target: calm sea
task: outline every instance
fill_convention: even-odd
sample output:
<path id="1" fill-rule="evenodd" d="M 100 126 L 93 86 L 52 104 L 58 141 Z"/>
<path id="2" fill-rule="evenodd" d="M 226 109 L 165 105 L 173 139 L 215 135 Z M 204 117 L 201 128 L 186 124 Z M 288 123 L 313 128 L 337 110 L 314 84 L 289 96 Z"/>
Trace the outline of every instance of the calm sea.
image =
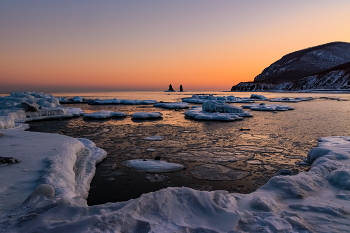
<path id="1" fill-rule="evenodd" d="M 146 105 L 104 105 L 70 104 L 66 106 L 83 108 L 86 112 L 105 110 L 120 111 L 129 114 L 136 112 L 147 112 L 154 111 L 163 113 L 163 119 L 154 121 L 134 121 L 129 116 L 124 119 L 86 120 L 80 118 L 34 122 L 30 123 L 30 130 L 40 132 L 59 133 L 74 137 L 80 137 L 87 138 L 95 142 L 98 147 L 105 149 L 108 153 L 107 159 L 97 166 L 97 173 L 92 183 L 88 201 L 90 205 L 108 202 L 123 201 L 138 197 L 144 193 L 154 191 L 171 186 L 185 186 L 200 190 L 215 190 L 219 189 L 235 192 L 247 193 L 253 191 L 262 185 L 280 169 L 288 169 L 294 174 L 309 169 L 295 164 L 306 157 L 308 151 L 317 145 L 317 139 L 321 137 L 350 135 L 350 101 L 340 101 L 318 98 L 322 97 L 343 98 L 350 99 L 350 94 L 314 93 L 255 93 L 270 97 L 315 97 L 315 100 L 296 103 L 282 103 L 293 106 L 295 110 L 275 113 L 267 112 L 252 111 L 253 117 L 240 121 L 222 122 L 195 121 L 184 117 L 185 110 L 169 110 Z M 178 101 L 193 94 L 212 94 L 220 96 L 232 95 L 242 97 L 248 97 L 253 93 L 245 92 L 185 92 L 181 93 L 153 92 L 106 92 L 102 93 L 51 93 L 58 97 L 62 96 L 66 97 L 81 96 L 87 98 L 110 99 L 108 98 L 145 100 L 152 99 L 159 101 L 173 102 Z M 186 165 L 186 170 L 171 173 L 155 174 L 135 171 L 124 166 L 123 161 L 130 159 L 151 159 L 159 155 L 162 160 Z M 153 135 L 160 135 L 166 138 L 162 141 L 147 141 L 142 138 Z"/>

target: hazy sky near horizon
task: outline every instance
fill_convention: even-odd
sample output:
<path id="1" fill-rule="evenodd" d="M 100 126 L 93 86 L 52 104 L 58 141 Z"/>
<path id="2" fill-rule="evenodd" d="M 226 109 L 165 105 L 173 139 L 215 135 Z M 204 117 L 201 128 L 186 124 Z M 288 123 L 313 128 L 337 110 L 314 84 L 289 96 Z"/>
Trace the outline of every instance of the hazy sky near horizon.
<path id="1" fill-rule="evenodd" d="M 36 0 L 1 0 L 0 5 L 0 92 L 5 93 L 27 90 L 52 92 L 63 91 L 165 90 L 170 83 L 177 89 L 181 83 L 186 90 L 229 90 L 231 86 L 243 81 L 252 81 L 263 69 L 286 54 L 298 50 L 334 41 L 350 42 L 350 0 L 298 0 L 292 1 L 262 0 L 175 0 L 171 1 L 151 0 L 120 1 L 116 0 L 62 0 L 58 1 Z"/>

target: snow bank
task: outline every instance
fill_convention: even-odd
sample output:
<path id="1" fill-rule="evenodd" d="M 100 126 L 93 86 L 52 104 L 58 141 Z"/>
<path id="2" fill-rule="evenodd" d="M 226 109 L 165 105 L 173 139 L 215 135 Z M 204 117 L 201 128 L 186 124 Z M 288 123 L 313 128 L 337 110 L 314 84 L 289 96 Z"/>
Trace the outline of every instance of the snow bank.
<path id="1" fill-rule="evenodd" d="M 19 164 L 5 165 L 1 165 L 0 180 L 1 185 L 0 192 L 0 215 L 8 211 L 21 205 L 26 199 L 35 189 L 38 185 L 43 184 L 49 185 L 55 192 L 55 197 L 65 197 L 70 199 L 75 197 L 86 198 L 89 190 L 89 184 L 95 172 L 95 163 L 101 161 L 106 155 L 105 151 L 96 147 L 92 142 L 85 139 L 80 140 L 57 134 L 48 134 L 14 130 L 1 130 L 2 136 L 0 142 L 0 147 L 2 151 L 2 155 L 9 155 L 21 161 Z"/>
<path id="2" fill-rule="evenodd" d="M 100 105 L 117 104 L 134 105 L 151 105 L 157 103 L 157 101 L 155 100 L 124 100 L 126 99 L 119 100 L 115 98 L 113 99 L 105 99 L 101 100 L 99 99 L 95 99 L 90 101 L 89 104 L 96 105 Z"/>
<path id="3" fill-rule="evenodd" d="M 126 117 L 126 113 L 121 112 L 105 111 L 97 111 L 99 112 L 88 113 L 84 114 L 83 118 L 88 119 L 86 118 L 99 119 L 104 119 L 114 117 L 120 117 L 118 118 Z"/>
<path id="4" fill-rule="evenodd" d="M 242 120 L 244 116 L 245 117 L 252 116 L 249 112 L 245 112 L 242 108 L 235 106 L 223 103 L 222 101 L 207 101 L 203 103 L 202 107 L 193 107 L 189 110 L 185 112 L 185 115 L 191 118 L 193 118 L 197 120 L 206 120 L 223 121 L 227 121 Z"/>
<path id="5" fill-rule="evenodd" d="M 181 170 L 185 167 L 184 166 L 180 164 L 174 163 L 170 163 L 163 161 L 159 160 L 147 159 L 148 160 L 140 159 L 135 159 L 131 160 L 128 160 L 123 162 L 124 165 L 130 168 L 131 168 L 148 172 L 152 173 L 169 172 Z"/>
<path id="6" fill-rule="evenodd" d="M 54 118 L 58 118 L 71 117 L 76 116 L 82 112 L 82 110 L 77 108 L 73 109 L 67 108 L 60 105 L 58 99 L 51 95 L 47 95 L 43 93 L 39 92 L 14 92 L 9 95 L 11 96 L 0 97 L 0 129 L 3 129 L 15 127 L 16 123 L 21 123 L 36 120 L 41 120 Z"/>
<path id="7" fill-rule="evenodd" d="M 262 103 L 258 104 L 248 105 L 243 105 L 242 108 L 248 108 L 252 110 L 261 111 L 283 111 L 294 110 L 294 108 L 290 106 L 286 105 L 279 105 L 269 104 Z"/>
<path id="8" fill-rule="evenodd" d="M 310 170 L 294 176 L 275 176 L 255 192 L 248 194 L 229 193 L 225 191 L 199 191 L 188 188 L 171 187 L 143 195 L 139 198 L 119 203 L 109 203 L 93 206 L 87 206 L 83 198 L 86 194 L 94 163 L 85 163 L 84 157 L 89 161 L 99 161 L 104 154 L 97 148 L 89 141 L 81 141 L 60 135 L 2 130 L 3 135 L 0 139 L 1 149 L 10 151 L 13 157 L 21 156 L 22 162 L 14 165 L 2 166 L 1 178 L 0 195 L 6 195 L 0 199 L 2 215 L 0 219 L 0 232 L 199 232 L 348 232 L 350 225 L 350 137 L 333 137 L 321 138 L 318 146 L 309 153 L 308 162 L 313 162 Z M 208 174 L 202 173 L 205 169 L 210 170 L 212 166 L 206 165 L 194 173 L 203 179 Z M 229 170 L 227 179 L 237 175 L 244 176 L 245 174 Z M 13 150 L 13 143 L 23 150 Z M 144 164 L 140 167 L 148 168 L 153 166 Z M 228 169 L 223 166 L 223 173 Z M 7 201 L 15 202 L 10 205 Z"/>
<path id="9" fill-rule="evenodd" d="M 155 107 L 159 107 L 171 109 L 184 109 L 189 108 L 189 107 L 188 103 L 184 102 L 176 102 L 174 103 L 159 103 L 152 105 Z"/>
<path id="10" fill-rule="evenodd" d="M 134 113 L 130 116 L 134 119 L 152 119 L 161 118 L 163 114 L 159 112 L 138 112 Z"/>

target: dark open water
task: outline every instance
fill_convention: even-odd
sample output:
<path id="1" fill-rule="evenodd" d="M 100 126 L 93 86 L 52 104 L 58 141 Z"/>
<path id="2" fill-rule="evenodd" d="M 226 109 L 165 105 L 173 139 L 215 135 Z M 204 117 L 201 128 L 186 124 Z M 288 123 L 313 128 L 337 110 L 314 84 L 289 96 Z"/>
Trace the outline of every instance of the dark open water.
<path id="1" fill-rule="evenodd" d="M 233 122 L 212 122 L 186 120 L 183 114 L 186 110 L 169 110 L 143 105 L 105 105 L 69 104 L 68 107 L 79 107 L 88 112 L 104 110 L 120 111 L 128 114 L 144 111 L 155 111 L 164 113 L 162 120 L 150 121 L 132 121 L 130 117 L 119 120 L 114 119 L 100 120 L 84 120 L 80 117 L 71 119 L 44 121 L 30 123 L 30 131 L 59 133 L 74 137 L 80 137 L 87 138 L 95 142 L 98 147 L 105 149 L 108 153 L 108 157 L 98 165 L 96 175 L 92 182 L 88 203 L 91 205 L 109 202 L 125 201 L 137 197 L 145 193 L 171 186 L 185 186 L 200 190 L 214 190 L 221 189 L 233 192 L 249 193 L 261 186 L 280 169 L 290 169 L 294 174 L 309 168 L 294 165 L 305 157 L 310 149 L 316 146 L 318 138 L 328 136 L 337 136 L 350 135 L 350 101 L 341 101 L 317 99 L 312 101 L 295 103 L 283 103 L 293 106 L 296 110 L 276 113 L 253 111 L 253 117 Z M 195 93 L 133 92 L 113 92 L 115 93 L 53 94 L 57 96 L 63 96 L 70 97 L 79 95 L 88 98 L 96 98 L 107 99 L 111 98 L 126 99 L 154 99 L 160 101 L 180 101 L 182 97 L 187 97 Z M 150 174 L 129 169 L 123 165 L 122 161 L 139 158 L 150 159 L 159 156 L 166 161 L 185 164 L 185 170 L 170 173 Z M 350 94 L 259 93 L 269 97 L 320 97 L 324 96 L 350 99 Z M 166 136 L 163 141 L 147 141 L 142 138 L 154 135 Z M 209 94 L 244 96 L 250 96 L 251 93 L 226 93 L 220 92 Z M 147 152 L 146 148 L 154 148 L 155 152 Z M 241 132 L 240 128 L 251 130 Z"/>

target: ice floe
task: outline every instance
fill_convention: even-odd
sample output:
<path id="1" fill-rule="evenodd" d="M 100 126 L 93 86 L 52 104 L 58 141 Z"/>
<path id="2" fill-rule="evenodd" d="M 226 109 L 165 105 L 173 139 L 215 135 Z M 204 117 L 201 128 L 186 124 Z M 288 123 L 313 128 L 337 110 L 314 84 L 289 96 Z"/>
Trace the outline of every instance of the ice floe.
<path id="1" fill-rule="evenodd" d="M 248 108 L 252 110 L 261 111 L 283 111 L 294 110 L 294 108 L 290 106 L 286 105 L 281 105 L 271 104 L 259 103 L 261 104 L 244 105 L 240 106 L 243 108 Z"/>
<path id="2" fill-rule="evenodd" d="M 86 103 L 90 100 L 84 98 L 80 96 L 75 96 L 75 97 L 68 99 L 65 97 L 59 97 L 58 99 L 60 103 L 67 103 L 65 104 L 70 103 Z"/>
<path id="3" fill-rule="evenodd" d="M 47 95 L 41 92 L 13 92 L 8 96 L 0 97 L 0 128 L 13 128 L 16 124 L 20 124 L 28 121 L 49 119 L 56 118 L 73 117 L 81 114 L 82 110 L 75 109 L 71 109 L 60 105 L 58 99 L 51 95 Z"/>
<path id="4" fill-rule="evenodd" d="M 204 102 L 212 100 L 213 101 L 221 101 L 229 103 L 253 103 L 254 101 L 254 99 L 248 98 L 244 98 L 232 96 L 223 96 L 205 95 L 193 95 L 190 97 L 182 98 L 182 101 L 185 102 L 199 104 L 203 104 Z"/>
<path id="5" fill-rule="evenodd" d="M 320 97 L 320 99 L 336 100 L 339 101 L 348 101 L 348 99 L 347 98 L 343 98 L 331 97 Z"/>
<path id="6" fill-rule="evenodd" d="M 250 98 L 254 99 L 263 100 L 267 100 L 268 98 L 262 95 L 255 94 L 251 94 Z"/>
<path id="7" fill-rule="evenodd" d="M 84 114 L 83 118 L 103 119 L 109 118 L 113 117 L 120 118 L 126 117 L 126 113 L 121 112 L 105 111 L 97 111 L 99 112 L 88 113 Z"/>
<path id="8" fill-rule="evenodd" d="M 299 99 L 293 98 L 286 97 L 282 98 L 272 98 L 268 100 L 271 102 L 298 102 L 302 101 L 302 100 L 298 98 Z"/>
<path id="9" fill-rule="evenodd" d="M 131 114 L 131 117 L 134 119 L 154 119 L 161 118 L 163 114 L 159 112 L 138 112 Z"/>
<path id="10" fill-rule="evenodd" d="M 120 99 L 113 98 L 115 99 L 102 99 L 104 100 L 98 99 L 94 99 L 90 101 L 89 100 L 89 104 L 96 105 L 100 105 L 117 104 L 134 105 L 151 105 L 157 103 L 157 101 L 155 100 L 134 100 Z"/>
<path id="11" fill-rule="evenodd" d="M 160 141 L 164 140 L 165 137 L 163 136 L 156 135 L 154 136 L 150 136 L 143 138 L 143 140 L 154 141 Z"/>
<path id="12" fill-rule="evenodd" d="M 169 163 L 164 161 L 151 159 L 135 159 L 131 160 L 128 160 L 123 162 L 124 165 L 130 168 L 131 168 L 148 172 L 153 173 L 168 172 L 181 170 L 185 167 L 183 165 L 175 163 Z"/>
<path id="13" fill-rule="evenodd" d="M 159 107 L 171 109 L 184 109 L 189 108 L 189 106 L 187 102 L 177 102 L 173 103 L 157 103 L 152 106 L 157 107 Z"/>
<path id="14" fill-rule="evenodd" d="M 207 101 L 203 103 L 202 107 L 193 107 L 189 110 L 185 112 L 185 115 L 191 118 L 193 118 L 197 120 L 208 120 L 223 121 L 227 121 L 242 120 L 244 116 L 245 117 L 252 116 L 249 112 L 245 112 L 242 108 L 232 105 L 226 104 L 224 102 L 220 101 Z"/>

